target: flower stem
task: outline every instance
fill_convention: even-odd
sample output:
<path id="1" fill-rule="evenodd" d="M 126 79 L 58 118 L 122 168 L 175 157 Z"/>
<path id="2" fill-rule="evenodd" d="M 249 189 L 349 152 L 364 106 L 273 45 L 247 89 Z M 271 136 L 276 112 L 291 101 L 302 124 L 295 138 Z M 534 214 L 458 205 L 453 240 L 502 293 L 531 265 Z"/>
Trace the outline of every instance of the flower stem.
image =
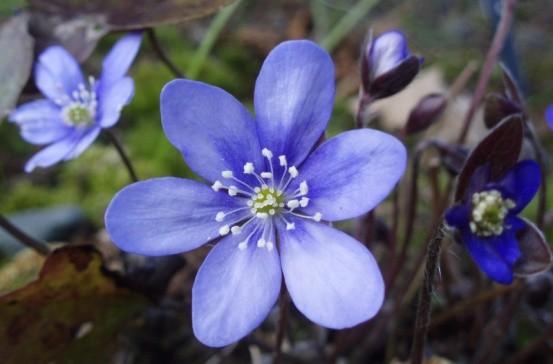
<path id="1" fill-rule="evenodd" d="M 148 28 L 146 31 L 149 40 L 151 44 L 153 49 L 157 55 L 160 60 L 162 61 L 175 77 L 180 78 L 184 78 L 184 75 L 179 69 L 171 60 L 165 52 L 162 47 L 153 28 Z"/>
<path id="2" fill-rule="evenodd" d="M 105 134 L 116 149 L 122 160 L 128 172 L 130 177 L 133 182 L 138 182 L 139 180 L 136 173 L 134 168 L 130 160 L 121 143 L 116 136 L 110 129 L 106 129 Z"/>
<path id="3" fill-rule="evenodd" d="M 44 242 L 36 239 L 32 237 L 10 222 L 7 218 L 0 214 L 0 226 L 7 232 L 24 245 L 34 250 L 40 254 L 46 256 L 51 252 L 51 248 Z"/>
<path id="4" fill-rule="evenodd" d="M 430 321 L 431 301 L 431 297 L 433 289 L 433 283 L 441 250 L 442 243 L 444 236 L 444 225 L 442 221 L 438 226 L 434 233 L 428 245 L 426 256 L 426 262 L 424 279 L 419 298 L 415 323 L 413 342 L 411 350 L 411 364 L 421 364 L 423 360 L 423 354 Z"/>
<path id="5" fill-rule="evenodd" d="M 491 45 L 487 53 L 484 65 L 481 71 L 476 88 L 471 101 L 469 109 L 465 117 L 461 131 L 457 141 L 458 144 L 464 144 L 475 113 L 482 101 L 494 67 L 509 33 L 517 0 L 504 0 L 503 7 L 500 21 L 498 25 Z"/>
<path id="6" fill-rule="evenodd" d="M 191 79 L 197 78 L 206 59 L 214 45 L 219 35 L 240 4 L 240 0 L 221 10 L 215 17 L 211 23 L 199 47 L 193 55 L 187 68 L 186 75 Z"/>
<path id="7" fill-rule="evenodd" d="M 279 318 L 277 330 L 276 335 L 276 340 L 274 358 L 273 364 L 280 364 L 282 361 L 282 346 L 285 335 L 287 325 L 288 321 L 289 305 L 289 296 L 286 288 L 283 283 L 279 300 Z"/>
<path id="8" fill-rule="evenodd" d="M 366 17 L 369 12 L 378 2 L 378 0 L 359 0 L 338 22 L 321 42 L 321 46 L 330 52 L 334 49 L 347 34 L 362 20 Z"/>

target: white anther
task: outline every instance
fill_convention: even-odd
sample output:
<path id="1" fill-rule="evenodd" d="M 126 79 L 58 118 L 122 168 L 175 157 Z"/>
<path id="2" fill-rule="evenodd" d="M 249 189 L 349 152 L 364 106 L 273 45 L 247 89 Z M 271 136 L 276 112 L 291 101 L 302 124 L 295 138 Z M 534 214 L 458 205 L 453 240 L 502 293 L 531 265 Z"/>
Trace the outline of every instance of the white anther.
<path id="1" fill-rule="evenodd" d="M 263 148 L 262 151 L 262 155 L 267 158 L 272 158 L 273 156 L 272 152 L 268 149 L 267 148 Z"/>
<path id="2" fill-rule="evenodd" d="M 295 223 L 293 223 L 287 222 L 286 225 L 286 230 L 294 230 L 295 228 Z"/>
<path id="3" fill-rule="evenodd" d="M 288 208 L 293 209 L 297 208 L 300 204 L 300 202 L 298 200 L 294 199 L 293 200 L 289 200 L 286 205 L 287 205 Z"/>
<path id="4" fill-rule="evenodd" d="M 296 178 L 299 174 L 299 173 L 296 167 L 294 166 L 292 166 L 288 168 L 288 171 L 292 178 Z"/>
<path id="5" fill-rule="evenodd" d="M 240 250 L 245 250 L 247 248 L 248 242 L 249 241 L 243 241 L 238 244 L 239 251 Z"/>
<path id="6" fill-rule="evenodd" d="M 267 179 L 271 179 L 273 176 L 274 175 L 270 172 L 263 172 L 259 175 L 263 178 Z"/>
<path id="7" fill-rule="evenodd" d="M 216 215 L 215 219 L 217 222 L 221 222 L 223 221 L 225 217 L 225 213 L 223 212 L 218 212 Z"/>
<path id="8" fill-rule="evenodd" d="M 302 195 L 306 195 L 308 193 L 309 189 L 306 181 L 302 181 L 299 187 L 301 196 Z"/>
<path id="9" fill-rule="evenodd" d="M 259 193 L 261 190 L 261 188 L 257 187 L 255 187 L 254 190 L 255 193 Z"/>
<path id="10" fill-rule="evenodd" d="M 285 155 L 280 155 L 279 158 L 279 162 L 280 166 L 286 166 L 287 164 L 287 160 Z"/>
<path id="11" fill-rule="evenodd" d="M 320 222 L 322 218 L 322 214 L 319 212 L 318 212 L 313 216 L 313 220 L 317 222 Z"/>
<path id="12" fill-rule="evenodd" d="M 248 200 L 246 204 L 247 204 L 248 207 L 252 207 L 254 204 L 255 203 L 251 200 Z"/>
<path id="13" fill-rule="evenodd" d="M 233 176 L 233 172 L 229 170 L 225 170 L 224 172 L 223 170 L 221 174 L 223 178 L 232 178 Z"/>
<path id="14" fill-rule="evenodd" d="M 212 189 L 216 192 L 220 190 L 220 189 L 224 187 L 224 185 L 218 180 L 216 180 L 211 187 L 212 187 Z"/>
<path id="15" fill-rule="evenodd" d="M 248 162 L 244 165 L 243 170 L 244 174 L 252 174 L 254 171 L 254 167 L 253 163 L 249 162 Z"/>
<path id="16" fill-rule="evenodd" d="M 273 243 L 269 241 L 269 242 L 266 243 L 266 247 L 268 251 L 272 251 L 274 249 L 274 245 Z"/>
<path id="17" fill-rule="evenodd" d="M 309 203 L 309 198 L 306 197 L 302 197 L 299 203 L 301 207 L 306 207 Z"/>
<path id="18" fill-rule="evenodd" d="M 231 227 L 231 232 L 233 235 L 237 235 L 237 234 L 241 233 L 241 227 L 236 225 Z"/>
<path id="19" fill-rule="evenodd" d="M 275 215 L 276 211 L 274 209 L 270 209 L 269 211 L 269 215 Z"/>
<path id="20" fill-rule="evenodd" d="M 228 195 L 231 196 L 236 196 L 238 192 L 238 188 L 235 186 L 230 186 L 228 190 Z"/>
<path id="21" fill-rule="evenodd" d="M 257 243 L 257 247 L 261 248 L 265 247 L 266 243 L 266 241 L 262 238 L 258 240 Z"/>
<path id="22" fill-rule="evenodd" d="M 219 233 L 221 236 L 225 236 L 226 235 L 230 232 L 230 228 L 229 225 L 225 225 L 219 228 Z"/>
<path id="23" fill-rule="evenodd" d="M 264 219 L 268 218 L 268 214 L 264 212 L 257 212 L 256 215 L 256 217 L 263 219 Z"/>

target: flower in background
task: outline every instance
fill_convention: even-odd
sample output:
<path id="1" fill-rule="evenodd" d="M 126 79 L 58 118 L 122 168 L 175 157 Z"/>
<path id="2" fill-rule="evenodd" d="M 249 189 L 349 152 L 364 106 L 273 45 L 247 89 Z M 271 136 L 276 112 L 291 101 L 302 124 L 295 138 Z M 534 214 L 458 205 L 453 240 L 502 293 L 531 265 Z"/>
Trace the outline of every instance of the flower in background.
<path id="1" fill-rule="evenodd" d="M 459 204 L 455 205 L 447 211 L 445 217 L 447 224 L 458 231 L 460 240 L 476 263 L 487 275 L 490 279 L 503 284 L 510 284 L 513 279 L 513 267 L 522 254 L 517 240 L 516 233 L 525 226 L 524 222 L 517 216 L 533 198 L 539 188 L 541 171 L 538 164 L 530 159 L 518 163 L 512 168 L 497 182 L 490 182 L 490 170 L 488 165 L 480 166 L 472 176 L 464 198 Z"/>
<path id="2" fill-rule="evenodd" d="M 199 270 L 192 291 L 192 319 L 194 332 L 198 339 L 208 346 L 223 346 L 243 338 L 265 319 L 279 296 L 282 276 L 295 306 L 311 320 L 323 326 L 338 329 L 353 326 L 369 319 L 377 313 L 383 301 L 384 285 L 377 263 L 366 247 L 351 237 L 331 227 L 328 223 L 358 216 L 376 207 L 393 188 L 405 170 L 406 150 L 397 139 L 385 133 L 368 129 L 344 132 L 313 149 L 325 130 L 332 111 L 335 91 L 334 64 L 326 52 L 310 41 L 288 41 L 277 46 L 267 57 L 256 82 L 254 98 L 255 119 L 239 101 L 221 89 L 196 81 L 176 80 L 166 85 L 161 94 L 162 123 L 167 139 L 180 150 L 191 169 L 209 182 L 210 186 L 191 180 L 167 177 L 135 183 L 125 188 L 114 197 L 106 212 L 106 227 L 115 244 L 125 251 L 152 256 L 187 252 L 212 241 L 216 243 Z"/>
<path id="3" fill-rule="evenodd" d="M 63 160 L 69 160 L 77 157 L 96 139 L 102 128 L 110 128 L 118 121 L 122 108 L 129 103 L 134 94 L 134 82 L 126 74 L 139 49 L 142 37 L 140 33 L 131 33 L 118 41 L 103 62 L 102 73 L 98 80 L 91 76 L 85 79 L 77 62 L 72 55 L 60 46 L 51 46 L 41 53 L 35 67 L 35 83 L 45 98 L 33 101 L 20 106 L 10 114 L 9 119 L 20 127 L 22 136 L 27 142 L 38 145 L 49 145 L 32 157 L 25 166 L 25 171 L 30 172 L 37 167 L 48 167 Z"/>
<path id="4" fill-rule="evenodd" d="M 383 33 L 369 42 L 362 57 L 362 87 L 366 98 L 377 99 L 391 96 L 405 88 L 414 78 L 418 73 L 424 58 L 414 55 L 412 55 L 408 48 L 406 37 L 402 32 L 395 30 L 391 30 Z"/>
<path id="5" fill-rule="evenodd" d="M 552 130 L 553 128 L 553 104 L 552 104 L 546 109 L 545 114 L 546 121 L 548 125 Z"/>

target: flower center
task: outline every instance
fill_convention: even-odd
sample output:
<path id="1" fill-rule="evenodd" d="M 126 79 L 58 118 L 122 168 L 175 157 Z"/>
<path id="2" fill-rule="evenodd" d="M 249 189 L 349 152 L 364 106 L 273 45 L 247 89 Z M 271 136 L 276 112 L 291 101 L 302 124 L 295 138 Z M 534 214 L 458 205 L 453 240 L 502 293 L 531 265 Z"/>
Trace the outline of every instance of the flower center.
<path id="1" fill-rule="evenodd" d="M 304 214 L 301 210 L 309 205 L 308 188 L 307 180 L 302 181 L 297 189 L 293 190 L 289 187 L 293 179 L 299 178 L 299 172 L 295 166 L 288 166 L 286 155 L 278 156 L 279 166 L 273 166 L 273 153 L 264 147 L 262 154 L 268 161 L 269 171 L 257 173 L 252 162 L 247 162 L 243 167 L 243 174 L 253 176 L 257 182 L 252 185 L 236 177 L 232 171 L 228 170 L 222 171 L 221 175 L 229 183 L 224 183 L 218 180 L 213 183 L 212 189 L 217 192 L 225 192 L 229 195 L 241 200 L 243 206 L 229 211 L 219 211 L 215 216 L 215 220 L 222 224 L 219 229 L 219 234 L 223 236 L 231 233 L 235 235 L 241 234 L 246 226 L 253 223 L 253 228 L 238 245 L 238 249 L 245 250 L 255 235 L 260 236 L 257 240 L 257 247 L 266 248 L 270 251 L 274 249 L 275 243 L 275 223 L 279 220 L 286 226 L 286 230 L 295 230 L 295 224 L 287 219 L 292 216 L 318 221 L 322 220 L 322 214 L 318 212 L 313 215 Z"/>
<path id="2" fill-rule="evenodd" d="M 90 76 L 88 85 L 82 84 L 78 84 L 78 89 L 72 92 L 71 97 L 67 96 L 55 102 L 62 107 L 62 119 L 66 125 L 81 127 L 85 127 L 91 125 L 94 121 L 97 111 L 97 96 L 95 91 L 95 86 L 96 82 L 94 78 Z"/>
<path id="3" fill-rule="evenodd" d="M 477 235 L 485 237 L 498 236 L 502 234 L 505 226 L 504 221 L 510 209 L 515 207 L 515 202 L 509 199 L 504 199 L 499 191 L 495 190 L 490 190 L 474 193 L 472 197 L 472 207 L 471 220 L 469 225 L 472 232 Z"/>

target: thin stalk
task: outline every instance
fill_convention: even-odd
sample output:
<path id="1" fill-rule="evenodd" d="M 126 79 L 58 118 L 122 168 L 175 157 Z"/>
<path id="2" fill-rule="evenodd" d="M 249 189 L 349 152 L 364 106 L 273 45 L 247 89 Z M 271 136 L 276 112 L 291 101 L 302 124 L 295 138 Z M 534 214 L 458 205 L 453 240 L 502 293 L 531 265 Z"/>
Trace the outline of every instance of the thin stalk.
<path id="1" fill-rule="evenodd" d="M 274 364 L 280 364 L 282 361 L 282 346 L 284 339 L 287 325 L 288 321 L 289 307 L 289 296 L 286 288 L 284 284 L 283 284 L 281 289 L 281 293 L 279 301 L 279 318 L 277 330 L 276 335 L 276 340 L 274 356 Z"/>
<path id="2" fill-rule="evenodd" d="M 0 215 L 0 227 L 2 228 L 16 239 L 21 243 L 26 246 L 34 250 L 38 253 L 45 256 L 49 254 L 53 250 L 44 242 L 36 239 L 26 233 L 12 223 L 5 217 L 2 215 Z"/>
<path id="3" fill-rule="evenodd" d="M 362 20 L 365 19 L 370 10 L 378 3 L 378 0 L 359 0 L 337 23 L 328 34 L 321 42 L 321 46 L 330 52 L 341 42 L 346 35 L 350 33 L 353 28 Z"/>
<path id="4" fill-rule="evenodd" d="M 429 243 L 426 255 L 426 262 L 424 279 L 418 302 L 413 341 L 411 352 L 411 364 L 422 364 L 424 349 L 430 321 L 431 307 L 431 299 L 433 288 L 433 283 L 438 264 L 442 243 L 444 236 L 444 225 L 442 221 L 438 226 Z"/>
<path id="5" fill-rule="evenodd" d="M 465 117 L 461 131 L 457 141 L 458 144 L 463 144 L 465 141 L 476 111 L 480 105 L 482 101 L 489 81 L 494 67 L 501 52 L 510 30 L 517 1 L 518 0 L 504 0 L 503 7 L 500 21 L 498 25 L 491 45 L 487 53 L 484 65 L 481 71 L 475 91 L 473 95 L 469 109 Z"/>
<path id="6" fill-rule="evenodd" d="M 172 61 L 166 53 L 162 47 L 153 28 L 147 28 L 146 33 L 154 51 L 160 60 L 162 61 L 175 77 L 180 78 L 184 78 L 184 75 L 179 69 Z"/>
<path id="7" fill-rule="evenodd" d="M 105 129 L 105 134 L 112 144 L 113 144 L 117 151 L 128 172 L 130 177 L 133 182 L 138 182 L 139 180 L 136 173 L 134 168 L 130 160 L 121 143 L 113 132 L 109 129 Z"/>
<path id="8" fill-rule="evenodd" d="M 220 11 L 211 23 L 199 47 L 192 57 L 186 72 L 188 78 L 193 79 L 197 78 L 209 54 L 221 32 L 242 1 L 236 1 L 236 2 Z"/>
<path id="9" fill-rule="evenodd" d="M 541 177 L 537 211 L 536 222 L 537 226 L 541 229 L 543 229 L 545 222 L 545 218 L 547 202 L 547 187 L 548 183 L 547 178 L 547 166 L 545 160 L 543 149 L 540 144 L 539 140 L 532 125 L 528 122 L 526 123 L 529 134 L 529 139 L 536 156 L 536 161 L 539 165 L 541 170 Z"/>

